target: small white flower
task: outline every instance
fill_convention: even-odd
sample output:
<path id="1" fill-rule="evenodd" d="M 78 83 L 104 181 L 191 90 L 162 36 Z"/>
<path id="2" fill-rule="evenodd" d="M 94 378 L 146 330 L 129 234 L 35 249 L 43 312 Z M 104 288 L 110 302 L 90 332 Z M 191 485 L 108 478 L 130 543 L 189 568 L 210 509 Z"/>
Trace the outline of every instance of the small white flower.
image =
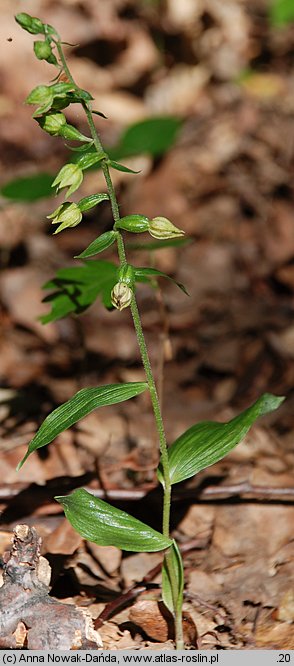
<path id="1" fill-rule="evenodd" d="M 133 293 L 130 287 L 126 283 L 122 282 L 117 282 L 113 288 L 111 294 L 111 301 L 113 306 L 120 311 L 131 304 Z"/>
<path id="2" fill-rule="evenodd" d="M 178 237 L 184 235 L 185 232 L 172 224 L 167 218 L 163 217 L 157 217 L 149 221 L 149 228 L 148 230 L 151 236 L 155 238 L 160 240 L 164 240 Z"/>

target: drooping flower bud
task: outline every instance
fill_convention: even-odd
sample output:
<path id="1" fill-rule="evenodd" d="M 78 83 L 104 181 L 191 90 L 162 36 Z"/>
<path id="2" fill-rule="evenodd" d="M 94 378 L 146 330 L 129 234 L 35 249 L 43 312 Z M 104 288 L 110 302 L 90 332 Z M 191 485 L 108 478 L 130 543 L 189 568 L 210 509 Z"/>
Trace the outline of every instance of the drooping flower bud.
<path id="1" fill-rule="evenodd" d="M 35 17 L 33 17 L 26 13 L 18 13 L 15 17 L 16 22 L 25 30 L 32 34 L 45 34 L 45 27 L 41 20 Z"/>
<path id="2" fill-rule="evenodd" d="M 32 34 L 36 34 L 53 35 L 58 36 L 55 29 L 49 24 L 44 24 L 39 18 L 31 16 L 24 12 L 22 13 L 18 13 L 15 17 L 16 22 L 25 30 Z"/>
<path id="3" fill-rule="evenodd" d="M 45 60 L 47 61 L 50 56 L 53 55 L 52 48 L 49 41 L 45 40 L 46 41 L 35 41 L 34 44 L 34 50 L 36 57 L 40 60 Z"/>
<path id="4" fill-rule="evenodd" d="M 40 118 L 36 119 L 42 129 L 52 136 L 58 136 L 60 133 L 62 127 L 66 125 L 66 118 L 63 113 L 49 113 Z"/>
<path id="5" fill-rule="evenodd" d="M 120 311 L 130 305 L 133 297 L 133 292 L 129 285 L 124 282 L 117 282 L 113 288 L 111 294 L 111 301 L 113 306 Z"/>
<path id="6" fill-rule="evenodd" d="M 160 240 L 164 240 L 178 237 L 184 235 L 185 232 L 172 224 L 167 218 L 163 217 L 157 217 L 149 221 L 149 228 L 148 230 L 151 236 L 155 238 Z"/>
<path id="7" fill-rule="evenodd" d="M 63 166 L 57 175 L 53 183 L 52 182 L 52 187 L 57 187 L 57 192 L 65 187 L 69 187 L 69 188 L 66 194 L 67 197 L 77 190 L 83 180 L 83 173 L 79 166 L 72 163 L 70 163 Z"/>
<path id="8" fill-rule="evenodd" d="M 51 215 L 47 216 L 48 219 L 52 219 L 52 224 L 57 224 L 61 225 L 54 231 L 54 234 L 60 233 L 62 231 L 67 228 L 77 226 L 81 222 L 82 218 L 82 214 L 77 204 L 75 203 L 66 202 L 58 207 Z"/>

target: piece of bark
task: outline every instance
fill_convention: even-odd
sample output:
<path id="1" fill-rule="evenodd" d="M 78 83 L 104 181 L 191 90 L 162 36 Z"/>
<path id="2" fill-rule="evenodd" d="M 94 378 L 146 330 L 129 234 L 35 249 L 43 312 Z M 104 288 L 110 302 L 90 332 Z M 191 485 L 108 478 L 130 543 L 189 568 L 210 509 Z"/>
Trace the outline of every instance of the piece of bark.
<path id="1" fill-rule="evenodd" d="M 41 540 L 38 536 L 36 530 L 25 525 L 18 525 L 15 529 L 11 552 L 4 553 L 4 582 L 0 592 L 0 649 L 7 649 L 24 648 L 36 650 L 43 650 L 56 649 L 62 650 L 81 649 L 97 649 L 102 646 L 99 634 L 94 630 L 91 616 L 85 610 L 72 605 L 64 604 L 49 596 L 50 566 L 46 559 L 40 556 L 40 550 Z"/>
<path id="2" fill-rule="evenodd" d="M 170 639 L 174 639 L 174 621 L 172 615 L 162 602 L 149 599 L 142 599 L 133 605 L 130 611 L 129 616 L 130 620 L 143 630 L 149 637 L 159 642 L 165 642 Z M 191 645 L 195 646 L 197 643 L 197 630 L 194 621 L 189 613 L 183 612 L 182 616 L 183 624 L 183 632 L 185 645 Z"/>

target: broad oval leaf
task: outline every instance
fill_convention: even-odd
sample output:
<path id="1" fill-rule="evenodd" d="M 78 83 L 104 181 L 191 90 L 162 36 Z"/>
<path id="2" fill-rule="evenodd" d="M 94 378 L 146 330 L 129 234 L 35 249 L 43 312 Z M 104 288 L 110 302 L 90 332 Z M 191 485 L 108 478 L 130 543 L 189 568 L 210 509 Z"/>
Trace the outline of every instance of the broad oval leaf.
<path id="1" fill-rule="evenodd" d="M 29 444 L 27 452 L 17 468 L 19 470 L 22 466 L 30 454 L 53 441 L 59 434 L 70 427 L 95 409 L 99 407 L 115 404 L 129 399 L 145 391 L 147 387 L 147 383 L 143 382 L 133 382 L 135 383 L 113 384 L 91 388 L 86 388 L 79 391 L 69 400 L 60 406 L 48 415 L 34 437 Z"/>
<path id="2" fill-rule="evenodd" d="M 118 233 L 114 231 L 110 231 L 104 233 L 99 237 L 94 240 L 81 254 L 75 256 L 75 258 L 79 258 L 81 259 L 90 257 L 95 255 L 103 251 L 112 245 L 116 239 Z"/>
<path id="3" fill-rule="evenodd" d="M 178 133 L 182 123 L 180 119 L 170 116 L 159 116 L 148 118 L 138 122 L 128 127 L 120 138 L 119 144 L 115 147 L 108 150 L 112 159 L 120 159 L 127 156 L 136 155 L 145 153 L 157 156 L 164 154 L 175 142 Z"/>
<path id="4" fill-rule="evenodd" d="M 170 447 L 168 452 L 171 484 L 175 484 L 191 477 L 197 473 L 221 460 L 243 439 L 257 418 L 277 409 L 285 398 L 264 393 L 254 404 L 239 415 L 226 423 L 222 423 L 206 421 L 194 425 L 181 435 Z M 160 468 L 157 473 L 162 484 L 162 473 Z"/>
<path id="5" fill-rule="evenodd" d="M 95 497 L 83 489 L 79 489 L 67 496 L 54 497 L 63 507 L 66 516 L 73 527 L 81 536 L 90 541 L 100 545 L 112 545 L 127 551 L 142 552 L 154 552 L 166 549 L 172 544 L 171 540 L 137 519 L 125 512 L 110 505 L 106 502 Z"/>

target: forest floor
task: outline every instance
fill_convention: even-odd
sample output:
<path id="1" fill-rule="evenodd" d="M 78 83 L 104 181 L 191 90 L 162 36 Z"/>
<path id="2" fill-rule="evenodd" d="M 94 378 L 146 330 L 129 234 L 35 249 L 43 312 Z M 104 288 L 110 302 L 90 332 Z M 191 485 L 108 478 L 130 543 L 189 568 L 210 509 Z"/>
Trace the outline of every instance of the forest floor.
<path id="1" fill-rule="evenodd" d="M 122 215 L 140 213 L 149 217 L 165 216 L 185 231 L 191 242 L 179 247 L 166 247 L 153 253 L 131 248 L 128 255 L 136 265 L 154 265 L 186 285 L 189 297 L 161 280 L 157 291 L 142 283 L 138 289 L 138 299 L 155 374 L 162 393 L 163 414 L 169 443 L 195 422 L 208 419 L 227 421 L 266 391 L 288 397 L 279 410 L 258 423 L 243 442 L 221 462 L 174 489 L 172 531 L 183 550 L 185 570 L 185 640 L 190 649 L 293 649 L 294 593 L 293 557 L 294 489 L 294 330 L 293 119 L 294 101 L 293 50 L 294 24 L 279 28 L 271 24 L 266 0 L 203 0 L 199 1 L 104 0 L 2 0 L 0 34 L 5 57 L 0 65 L 1 89 L 0 104 L 1 184 L 41 172 L 55 173 L 69 157 L 63 142 L 40 131 L 24 101 L 33 86 L 49 82 L 53 68 L 33 57 L 31 36 L 16 25 L 12 15 L 24 10 L 54 25 L 67 43 L 68 60 L 78 84 L 92 93 L 96 106 L 109 120 L 97 117 L 97 127 L 106 146 L 115 146 L 126 128 L 147 118 L 173 116 L 181 121 L 176 141 L 160 156 L 147 152 L 121 160 L 140 174 L 113 173 Z M 97 214 L 90 211 L 82 225 L 53 237 L 47 216 L 61 201 L 46 197 L 32 203 L 2 195 L 0 215 L 1 270 L 0 395 L 0 507 L 1 511 L 0 556 L 10 549 L 13 532 L 18 524 L 34 527 L 42 541 L 41 552 L 51 566 L 50 596 L 67 604 L 52 609 L 52 623 L 58 622 L 62 649 L 71 645 L 65 619 L 77 608 L 87 609 L 106 649 L 173 649 L 172 630 L 159 605 L 161 553 L 122 554 L 116 547 L 102 547 L 83 540 L 68 523 L 54 497 L 82 486 L 160 529 L 160 492 L 156 482 L 157 442 L 148 398 L 143 394 L 132 401 L 95 411 L 49 446 L 32 455 L 19 473 L 14 470 L 46 414 L 83 387 L 145 379 L 129 311 L 107 311 L 98 301 L 82 314 L 42 325 L 38 318 L 50 310 L 40 287 L 62 267 L 78 264 L 74 259 L 97 235 Z M 42 614 L 42 603 L 28 625 L 22 617 L 9 636 L 0 635 L 0 647 L 38 647 L 38 633 L 33 629 Z M 104 189 L 101 172 L 90 171 L 81 186 L 79 198 Z M 98 211 L 99 231 L 107 231 L 112 225 L 107 202 Z M 82 114 L 73 105 L 66 116 L 83 132 L 87 130 Z M 18 532 L 15 538 L 15 549 L 28 536 L 40 554 L 35 532 Z M 110 247 L 106 259 L 118 261 Z"/>

